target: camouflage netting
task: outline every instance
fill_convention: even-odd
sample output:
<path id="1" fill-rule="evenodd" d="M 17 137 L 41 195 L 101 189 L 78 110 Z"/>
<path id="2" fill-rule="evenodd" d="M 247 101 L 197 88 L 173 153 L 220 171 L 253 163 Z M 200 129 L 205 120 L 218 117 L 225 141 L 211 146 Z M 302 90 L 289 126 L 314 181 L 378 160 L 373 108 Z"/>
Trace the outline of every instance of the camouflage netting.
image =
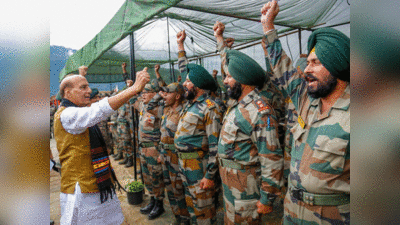
<path id="1" fill-rule="evenodd" d="M 226 27 L 223 37 L 231 37 L 235 38 L 234 48 L 242 51 L 252 57 L 265 69 L 264 55 L 259 44 L 263 34 L 260 18 L 261 14 L 260 10 L 267 1 L 251 0 L 207 0 L 203 1 L 187 0 L 168 0 L 149 1 L 127 0 L 106 26 L 88 43 L 69 58 L 59 76 L 60 81 L 68 73 L 77 73 L 79 65 L 88 65 L 88 81 L 92 83 L 110 83 L 123 81 L 121 66 L 122 62 L 128 62 L 127 70 L 130 71 L 131 34 L 134 33 L 134 52 L 136 71 L 148 66 L 151 77 L 155 77 L 153 68 L 156 63 L 162 64 L 160 72 L 165 81 L 169 83 L 176 79 L 179 73 L 177 69 L 177 52 L 176 33 L 185 28 L 187 35 L 185 46 L 188 58 L 201 64 L 211 73 L 214 68 L 220 71 L 220 60 L 216 52 L 216 44 L 212 28 L 216 20 L 224 23 Z M 306 53 L 307 39 L 313 29 L 321 27 L 332 26 L 350 36 L 350 7 L 346 1 L 328 0 L 324 1 L 306 0 L 279 0 L 280 12 L 276 19 L 276 27 L 281 37 L 283 47 L 295 62 L 301 53 Z M 168 33 L 169 34 L 170 48 L 168 44 Z M 301 28 L 301 36 L 298 35 Z M 175 68 L 172 73 L 171 67 Z"/>

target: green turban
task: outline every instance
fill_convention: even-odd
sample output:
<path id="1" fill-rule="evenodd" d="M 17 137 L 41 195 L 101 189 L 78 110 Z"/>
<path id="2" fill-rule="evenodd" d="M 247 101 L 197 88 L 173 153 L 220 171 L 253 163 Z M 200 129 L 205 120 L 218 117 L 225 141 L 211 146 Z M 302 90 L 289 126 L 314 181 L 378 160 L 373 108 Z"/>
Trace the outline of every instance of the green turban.
<path id="1" fill-rule="evenodd" d="M 190 80 L 195 86 L 201 89 L 214 91 L 217 90 L 218 86 L 217 86 L 216 82 L 212 76 L 206 69 L 199 65 L 195 64 L 187 64 L 187 73 Z"/>
<path id="2" fill-rule="evenodd" d="M 99 92 L 97 88 L 93 88 L 91 89 L 92 91 L 90 95 L 90 99 L 93 99 L 97 94 L 98 96 Z"/>
<path id="3" fill-rule="evenodd" d="M 346 81 L 350 81 L 350 39 L 346 35 L 339 31 L 332 28 L 321 28 L 314 31 L 311 35 L 308 40 L 308 52 L 310 53 L 315 46 L 315 53 L 318 58 L 326 69 L 335 77 L 341 80 Z"/>
<path id="4" fill-rule="evenodd" d="M 237 81 L 242 84 L 255 86 L 259 87 L 259 88 L 263 86 L 266 80 L 266 74 L 262 68 L 257 62 L 247 55 L 243 53 L 236 50 L 226 50 L 226 65 L 228 69 L 229 74 Z"/>
<path id="5" fill-rule="evenodd" d="M 159 92 L 160 90 L 160 89 L 157 79 L 153 79 L 151 82 L 145 85 L 144 89 L 149 92 Z"/>

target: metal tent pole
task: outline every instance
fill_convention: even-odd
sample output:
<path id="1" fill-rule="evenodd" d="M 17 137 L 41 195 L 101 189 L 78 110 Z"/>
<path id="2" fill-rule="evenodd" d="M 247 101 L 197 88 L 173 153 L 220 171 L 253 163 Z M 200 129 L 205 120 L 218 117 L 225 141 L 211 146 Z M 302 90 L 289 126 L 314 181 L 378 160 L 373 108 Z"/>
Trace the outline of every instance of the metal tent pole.
<path id="1" fill-rule="evenodd" d="M 298 31 L 299 42 L 300 50 L 300 56 L 302 54 L 302 50 L 301 37 L 301 28 L 299 28 Z"/>
<path id="2" fill-rule="evenodd" d="M 136 164 L 137 160 L 136 158 L 137 154 L 136 144 L 137 142 L 136 131 L 137 123 L 135 114 L 137 114 L 137 112 L 132 105 L 131 109 L 133 133 L 133 153 L 134 173 L 134 177 L 136 181 L 137 179 L 137 168 Z M 135 82 L 136 77 L 135 68 L 135 64 L 134 45 L 134 33 L 133 31 L 130 35 L 130 77 L 133 82 Z"/>
<path id="3" fill-rule="evenodd" d="M 173 69 L 171 63 L 170 47 L 170 39 L 169 35 L 170 37 L 169 28 L 169 19 L 167 16 L 167 30 L 168 42 L 168 46 L 169 60 L 170 64 L 169 62 L 170 72 L 170 77 L 172 74 L 172 81 L 174 82 L 176 81 L 175 76 L 173 72 Z"/>

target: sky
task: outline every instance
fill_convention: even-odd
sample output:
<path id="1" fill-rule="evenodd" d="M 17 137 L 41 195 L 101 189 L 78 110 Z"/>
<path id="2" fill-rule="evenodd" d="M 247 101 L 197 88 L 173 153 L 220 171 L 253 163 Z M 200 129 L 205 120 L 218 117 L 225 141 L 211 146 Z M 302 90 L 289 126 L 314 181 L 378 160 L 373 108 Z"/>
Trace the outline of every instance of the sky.
<path id="1" fill-rule="evenodd" d="M 78 50 L 90 41 L 111 19 L 123 4 L 126 0 L 67 0 L 69 1 L 61 0 L 53 0 L 49 2 L 51 10 L 49 10 L 50 16 L 50 45 L 57 45 Z"/>

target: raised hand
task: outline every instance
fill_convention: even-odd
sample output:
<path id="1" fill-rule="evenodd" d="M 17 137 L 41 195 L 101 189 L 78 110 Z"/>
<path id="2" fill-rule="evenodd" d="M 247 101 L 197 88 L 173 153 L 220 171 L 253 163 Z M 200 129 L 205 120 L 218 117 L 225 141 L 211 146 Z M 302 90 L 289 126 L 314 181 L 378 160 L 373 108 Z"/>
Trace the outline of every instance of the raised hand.
<path id="1" fill-rule="evenodd" d="M 276 17 L 279 12 L 279 6 L 277 2 L 277 0 L 273 0 L 272 2 L 269 2 L 262 7 L 261 12 L 261 24 L 262 22 L 264 32 L 274 29 L 274 21 Z"/>
<path id="2" fill-rule="evenodd" d="M 177 43 L 179 44 L 183 44 L 185 40 L 186 36 L 185 30 L 183 30 L 177 33 Z"/>
<path id="3" fill-rule="evenodd" d="M 215 23 L 213 28 L 214 32 L 214 35 L 216 38 L 224 36 L 223 35 L 223 33 L 225 29 L 225 25 L 222 22 L 216 21 L 216 23 Z"/>
<path id="4" fill-rule="evenodd" d="M 150 81 L 150 76 L 148 72 L 147 71 L 148 68 L 146 66 L 143 70 L 136 73 L 136 80 L 133 86 L 133 90 L 134 90 L 138 93 L 142 91 L 143 90 L 145 85 Z"/>
<path id="5" fill-rule="evenodd" d="M 157 63 L 154 67 L 155 72 L 158 73 L 160 68 L 160 65 L 158 64 Z"/>

